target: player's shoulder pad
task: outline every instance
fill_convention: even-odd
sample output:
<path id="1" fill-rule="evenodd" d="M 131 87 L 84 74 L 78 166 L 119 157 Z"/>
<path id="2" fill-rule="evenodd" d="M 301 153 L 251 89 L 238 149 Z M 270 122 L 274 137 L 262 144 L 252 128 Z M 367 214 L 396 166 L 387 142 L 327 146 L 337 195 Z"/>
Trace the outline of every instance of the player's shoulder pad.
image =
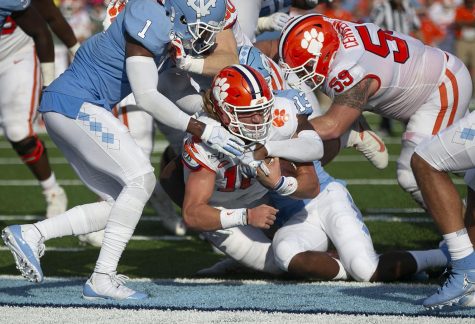
<path id="1" fill-rule="evenodd" d="M 162 54 L 170 41 L 170 35 L 172 31 L 172 25 L 169 19 L 166 15 L 165 8 L 155 0 L 136 0 L 134 1 L 129 1 L 125 8 L 124 25 L 127 32 L 130 36 L 141 44 L 155 55 L 157 56 Z"/>
<path id="2" fill-rule="evenodd" d="M 20 11 L 24 10 L 31 5 L 31 0 L 5 0 L 0 4 L 0 8 L 5 10 L 12 11 Z"/>
<path id="3" fill-rule="evenodd" d="M 270 133 L 269 140 L 283 140 L 290 139 L 295 133 L 297 129 L 298 124 L 297 113 L 297 109 L 294 103 L 291 99 L 284 97 L 275 97 L 274 107 L 272 110 L 272 124 L 270 129 Z"/>
<path id="4" fill-rule="evenodd" d="M 195 171 L 199 170 L 203 167 L 211 171 L 215 172 L 217 169 L 219 163 L 218 158 L 218 152 L 205 144 L 197 137 L 188 133 L 184 140 L 184 143 L 182 155 L 182 161 L 190 170 Z M 204 113 L 200 113 L 197 117 L 198 120 L 206 124 L 216 125 L 220 125 L 219 121 L 214 120 Z"/>
<path id="5" fill-rule="evenodd" d="M 296 90 L 297 89 L 288 89 L 284 90 L 280 90 L 274 91 L 274 93 L 275 97 L 279 97 L 286 98 L 292 100 L 296 108 L 297 112 L 297 114 L 301 114 L 308 115 L 312 114 L 313 112 L 312 106 L 308 100 L 304 92 Z"/>

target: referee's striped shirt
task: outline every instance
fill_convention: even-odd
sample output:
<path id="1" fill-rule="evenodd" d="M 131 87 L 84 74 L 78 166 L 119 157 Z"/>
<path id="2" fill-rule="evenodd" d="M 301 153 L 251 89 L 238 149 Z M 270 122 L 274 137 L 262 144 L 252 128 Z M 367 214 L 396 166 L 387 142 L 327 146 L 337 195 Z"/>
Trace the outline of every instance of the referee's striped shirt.
<path id="1" fill-rule="evenodd" d="M 420 21 L 414 9 L 410 4 L 408 0 L 402 0 L 402 8 L 397 9 L 392 0 L 382 0 L 380 3 L 376 4 L 371 13 L 370 21 L 379 26 L 383 29 L 396 31 L 405 34 L 410 34 L 412 31 L 419 30 L 421 25 Z"/>

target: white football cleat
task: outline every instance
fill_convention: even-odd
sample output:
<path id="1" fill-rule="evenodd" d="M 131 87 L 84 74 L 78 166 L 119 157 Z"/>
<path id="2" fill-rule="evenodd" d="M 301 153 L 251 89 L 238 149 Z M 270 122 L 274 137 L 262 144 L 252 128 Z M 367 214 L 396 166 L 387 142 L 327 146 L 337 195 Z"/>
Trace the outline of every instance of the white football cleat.
<path id="1" fill-rule="evenodd" d="M 186 233 L 186 227 L 184 223 L 183 219 L 175 210 L 173 203 L 167 194 L 164 190 L 158 182 L 149 200 L 151 205 L 159 217 L 164 228 L 166 229 L 171 233 L 178 236 L 184 236 Z"/>
<path id="2" fill-rule="evenodd" d="M 353 147 L 360 152 L 378 169 L 383 169 L 387 167 L 389 159 L 387 149 L 382 139 L 374 132 L 373 132 L 363 116 L 360 116 L 358 120 L 356 120 L 351 129 L 346 147 Z"/>
<path id="3" fill-rule="evenodd" d="M 99 231 L 86 234 L 81 234 L 77 236 L 79 240 L 81 245 L 86 245 L 88 244 L 95 247 L 101 247 L 104 236 L 104 229 Z"/>
<path id="4" fill-rule="evenodd" d="M 47 205 L 46 210 L 46 218 L 50 218 L 56 216 L 65 212 L 67 208 L 67 197 L 65 192 L 63 188 L 59 186 L 57 186 L 51 189 L 43 191 Z"/>
<path id="5" fill-rule="evenodd" d="M 34 225 L 12 225 L 5 228 L 2 232 L 2 238 L 6 245 L 10 250 L 13 255 L 16 265 L 16 267 L 27 280 L 32 282 L 39 283 L 43 281 L 43 275 L 39 259 L 43 256 L 45 249 L 44 238 L 39 231 Z"/>
<path id="6" fill-rule="evenodd" d="M 228 274 L 239 273 L 248 268 L 241 264 L 237 261 L 229 257 L 219 261 L 212 266 L 211 267 L 202 269 L 196 272 L 196 276 L 216 276 Z"/>
<path id="7" fill-rule="evenodd" d="M 83 290 L 83 298 L 90 300 L 112 299 L 115 300 L 141 300 L 150 297 L 145 293 L 136 291 L 129 288 L 124 285 L 129 278 L 127 276 L 114 273 L 107 274 L 94 272 L 84 285 Z"/>

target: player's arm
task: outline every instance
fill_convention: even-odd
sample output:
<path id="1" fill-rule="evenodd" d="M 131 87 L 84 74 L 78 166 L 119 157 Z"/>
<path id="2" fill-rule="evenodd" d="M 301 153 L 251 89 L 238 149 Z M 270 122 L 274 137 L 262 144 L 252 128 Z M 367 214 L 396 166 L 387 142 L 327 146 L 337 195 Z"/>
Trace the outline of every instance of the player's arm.
<path id="1" fill-rule="evenodd" d="M 231 28 L 222 31 L 217 34 L 216 39 L 216 47 L 211 54 L 204 59 L 203 73 L 202 74 L 210 76 L 214 76 L 222 69 L 227 66 L 235 64 L 239 64 L 237 52 L 237 46 L 235 38 Z"/>
<path id="2" fill-rule="evenodd" d="M 63 16 L 60 11 L 58 7 L 55 6 L 52 0 L 34 0 L 32 4 L 48 24 L 57 37 L 67 46 L 73 56 L 79 47 L 79 44 L 74 34 L 72 29 Z"/>
<path id="3" fill-rule="evenodd" d="M 274 158 L 264 162 L 270 172 L 266 176 L 260 168 L 257 172 L 258 176 L 257 179 L 267 188 L 274 191 L 283 196 L 289 196 L 296 199 L 311 199 L 316 197 L 319 192 L 319 183 L 313 163 L 298 163 L 294 164 L 297 168 L 293 168 L 289 161 L 282 160 L 282 163 L 286 163 L 285 167 L 290 173 L 286 176 L 282 176 L 281 165 L 281 160 L 278 158 Z"/>
<path id="4" fill-rule="evenodd" d="M 324 141 L 339 138 L 353 123 L 362 113 L 364 106 L 367 104 L 371 89 L 372 79 L 368 78 L 359 82 L 350 89 L 341 94 L 336 96 L 327 112 L 323 115 L 310 120 L 310 122 L 316 131 Z"/>
<path id="5" fill-rule="evenodd" d="M 55 78 L 54 63 L 54 46 L 52 37 L 45 21 L 33 6 L 29 6 L 28 8 L 22 11 L 14 12 L 11 15 L 19 27 L 28 35 L 33 38 L 40 63 L 44 86 L 48 86 Z"/>
<path id="6" fill-rule="evenodd" d="M 241 140 L 227 132 L 222 127 L 207 125 L 191 117 L 180 109 L 172 102 L 157 90 L 158 80 L 158 73 L 153 53 L 127 34 L 126 37 L 126 71 L 133 92 L 138 105 L 159 121 L 175 129 L 185 132 L 185 131 L 199 137 L 209 145 L 223 153 L 233 156 L 240 155 L 243 150 Z"/>
<path id="7" fill-rule="evenodd" d="M 196 231 L 212 231 L 250 224 L 255 227 L 268 229 L 274 223 L 277 210 L 272 207 L 265 205 L 261 205 L 251 209 L 242 208 L 236 209 L 223 209 L 219 210 L 208 205 L 208 202 L 212 195 L 214 190 L 214 185 L 216 176 L 214 172 L 202 167 L 197 171 L 191 172 L 187 180 L 185 187 L 185 194 L 182 211 L 184 220 L 187 227 Z"/>

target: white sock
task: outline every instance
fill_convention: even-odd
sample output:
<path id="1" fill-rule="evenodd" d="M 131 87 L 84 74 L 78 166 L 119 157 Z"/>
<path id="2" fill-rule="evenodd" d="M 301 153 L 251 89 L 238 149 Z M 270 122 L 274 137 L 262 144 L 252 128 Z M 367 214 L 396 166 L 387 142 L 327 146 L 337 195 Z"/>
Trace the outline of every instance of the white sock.
<path id="1" fill-rule="evenodd" d="M 338 263 L 339 267 L 339 271 L 338 274 L 331 280 L 347 280 L 348 278 L 348 274 L 344 268 L 342 264 L 338 259 L 333 259 Z"/>
<path id="2" fill-rule="evenodd" d="M 46 240 L 63 236 L 85 234 L 97 231 L 105 228 L 112 206 L 112 204 L 105 201 L 77 206 L 67 211 L 63 214 L 35 223 L 35 225 L 44 237 Z"/>
<path id="3" fill-rule="evenodd" d="M 447 244 L 450 255 L 452 260 L 456 260 L 461 259 L 465 257 L 474 252 L 473 246 L 467 233 L 467 230 L 464 228 L 459 231 L 443 235 L 443 237 Z"/>
<path id="4" fill-rule="evenodd" d="M 100 273 L 108 273 L 115 272 L 117 268 L 118 262 L 127 244 L 130 239 L 141 216 L 143 209 L 151 194 L 155 185 L 155 177 L 146 175 L 137 179 L 137 183 L 133 183 L 125 186 L 112 207 L 110 215 L 105 228 L 104 238 L 101 249 L 94 271 Z M 151 181 L 152 179 L 154 183 L 146 183 Z"/>
<path id="5" fill-rule="evenodd" d="M 418 251 L 407 251 L 412 255 L 416 261 L 417 267 L 416 273 L 431 268 L 445 267 L 448 262 L 447 258 L 443 252 L 439 249 L 432 249 L 434 250 Z"/>
<path id="6" fill-rule="evenodd" d="M 40 182 L 41 188 L 42 186 L 43 191 L 47 191 L 59 186 L 55 177 L 55 175 L 53 171 L 48 179 L 41 181 Z"/>

